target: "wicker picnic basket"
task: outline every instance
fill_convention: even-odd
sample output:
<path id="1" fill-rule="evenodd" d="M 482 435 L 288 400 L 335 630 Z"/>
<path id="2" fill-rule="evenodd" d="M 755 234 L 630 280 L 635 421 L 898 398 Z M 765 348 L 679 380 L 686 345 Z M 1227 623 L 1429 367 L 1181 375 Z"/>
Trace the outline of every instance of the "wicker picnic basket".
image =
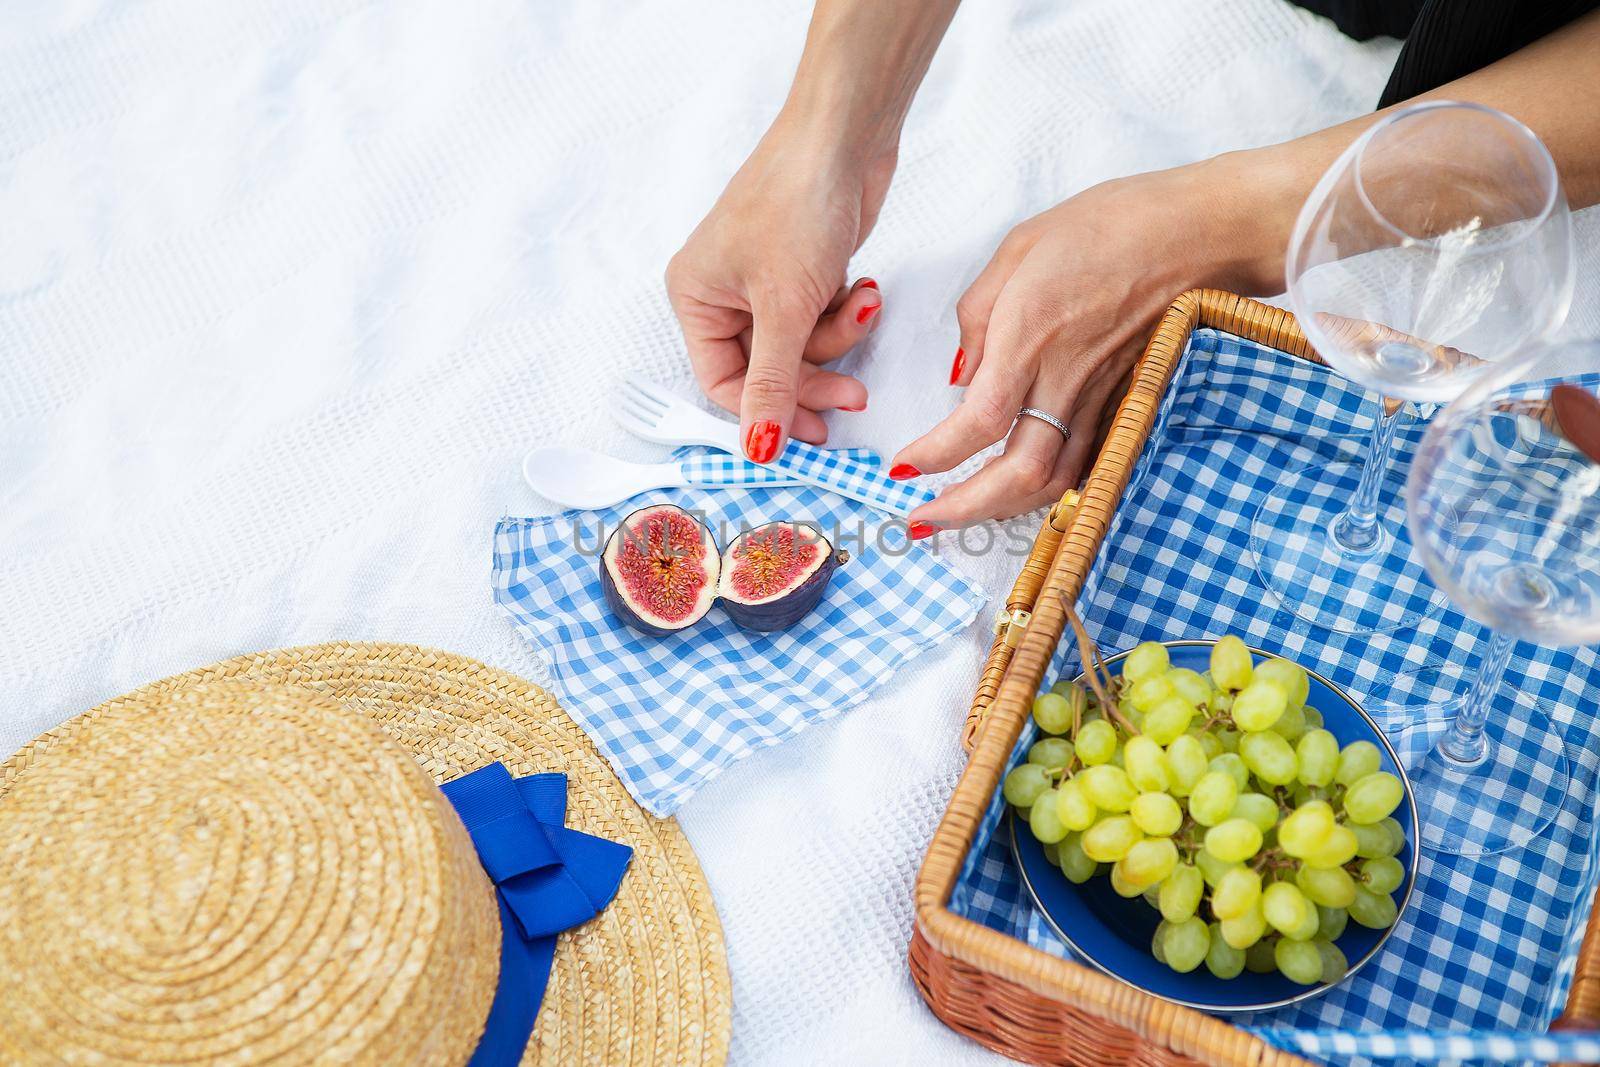
<path id="1" fill-rule="evenodd" d="M 1142 357 L 1086 484 L 1053 507 L 996 622 L 996 636 L 968 716 L 963 741 L 971 756 L 930 845 L 914 887 L 916 919 L 908 956 L 913 979 L 933 1012 L 953 1029 L 1005 1055 L 1035 1064 L 1154 1065 L 1206 1063 L 1271 1067 L 1308 1064 L 1305 1059 L 1273 1047 L 1220 1019 L 1146 995 L 1091 969 L 1057 958 L 948 910 L 952 890 L 1066 624 L 1062 598 L 1075 599 L 1093 564 L 1191 332 L 1212 327 L 1308 359 L 1317 359 L 1291 313 L 1218 290 L 1192 290 L 1179 296 L 1163 316 Z M 1600 931 L 1591 917 L 1564 1014 L 1554 1026 L 1589 1030 L 1600 1026 Z"/>

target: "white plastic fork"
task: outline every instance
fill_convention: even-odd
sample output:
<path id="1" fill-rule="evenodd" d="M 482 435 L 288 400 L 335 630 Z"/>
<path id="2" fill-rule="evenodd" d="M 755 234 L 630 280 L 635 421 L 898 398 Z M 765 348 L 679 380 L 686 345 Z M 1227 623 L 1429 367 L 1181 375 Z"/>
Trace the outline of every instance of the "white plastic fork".
<path id="1" fill-rule="evenodd" d="M 624 461 L 596 451 L 570 446 L 548 446 L 532 449 L 523 459 L 522 472 L 526 483 L 543 497 L 568 507 L 588 510 L 607 507 L 654 488 L 695 486 L 702 487 L 785 486 L 803 484 L 798 480 L 734 457 L 700 454 L 654 465 Z"/>
<path id="2" fill-rule="evenodd" d="M 623 428 L 645 440 L 672 445 L 704 445 L 742 457 L 737 425 L 714 417 L 663 387 L 644 379 L 625 379 L 614 400 L 613 415 Z M 780 455 L 767 467 L 901 517 L 934 498 L 930 490 L 908 483 L 891 480 L 878 469 L 845 452 L 824 450 L 791 438 Z"/>

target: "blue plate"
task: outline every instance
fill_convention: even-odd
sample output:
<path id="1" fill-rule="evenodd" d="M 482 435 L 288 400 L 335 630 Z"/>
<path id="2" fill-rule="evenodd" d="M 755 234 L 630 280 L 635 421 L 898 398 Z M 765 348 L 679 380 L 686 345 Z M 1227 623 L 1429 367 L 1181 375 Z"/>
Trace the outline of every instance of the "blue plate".
<path id="1" fill-rule="evenodd" d="M 1102 873 L 1082 885 L 1073 884 L 1044 854 L 1043 847 L 1013 815 L 1009 819 L 1013 849 L 1027 889 L 1044 918 L 1077 955 L 1110 976 L 1157 997 L 1192 1008 L 1219 1013 L 1271 1010 L 1324 994 L 1332 985 L 1302 986 L 1277 973 L 1266 975 L 1245 971 L 1231 980 L 1218 979 L 1203 966 L 1185 975 L 1172 970 L 1151 956 L 1150 942 L 1161 915 L 1141 898 L 1126 899 L 1118 895 Z M 1393 814 L 1405 829 L 1408 842 L 1416 841 L 1417 815 L 1409 784 L 1390 744 L 1374 722 L 1346 693 L 1310 670 L 1308 706 L 1316 708 L 1341 745 L 1365 738 L 1379 747 L 1384 769 L 1401 777 L 1407 798 Z M 1346 979 L 1377 955 L 1393 928 L 1374 931 L 1351 921 L 1337 943 L 1351 964 Z M 1206 672 L 1213 641 L 1166 641 L 1172 665 Z M 1417 875 L 1419 853 L 1410 842 L 1398 856 L 1407 873 L 1397 892 L 1399 917 L 1405 913 Z M 1126 651 L 1107 660 L 1113 666 L 1126 656 Z M 1258 660 L 1272 654 L 1252 649 Z"/>

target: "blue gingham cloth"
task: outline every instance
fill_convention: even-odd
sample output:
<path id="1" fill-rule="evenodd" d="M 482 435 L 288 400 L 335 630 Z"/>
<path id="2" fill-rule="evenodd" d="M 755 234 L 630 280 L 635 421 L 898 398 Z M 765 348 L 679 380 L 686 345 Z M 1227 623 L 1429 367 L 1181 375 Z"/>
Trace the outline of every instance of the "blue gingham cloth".
<path id="1" fill-rule="evenodd" d="M 907 543 L 904 522 L 887 520 L 871 508 L 817 488 L 660 489 L 608 510 L 499 522 L 494 539 L 493 585 L 497 601 L 547 663 L 563 702 L 608 759 L 634 797 L 652 814 L 669 815 L 730 763 L 858 704 L 905 663 L 971 624 L 984 602 L 983 592 L 922 545 Z M 742 530 L 775 520 L 810 522 L 852 558 L 838 568 L 818 608 L 789 631 L 762 635 L 738 629 L 719 607 L 688 631 L 659 639 L 642 636 L 616 622 L 603 598 L 598 575 L 600 546 L 622 517 L 644 504 L 665 502 L 702 514 L 722 547 Z"/>
<path id="2" fill-rule="evenodd" d="M 1480 627 L 1447 607 L 1411 629 L 1374 637 L 1317 631 L 1277 603 L 1256 576 L 1248 531 L 1255 506 L 1286 470 L 1361 457 L 1371 435 L 1377 402 L 1331 371 L 1229 335 L 1199 330 L 1192 339 L 1079 603 L 1090 632 L 1108 653 L 1145 640 L 1243 635 L 1252 645 L 1283 650 L 1357 695 L 1381 692 L 1396 673 L 1441 663 L 1467 676 L 1488 642 Z M 1600 1061 L 1597 1035 L 1545 1032 L 1564 1004 L 1600 872 L 1595 790 L 1600 769 L 1600 677 L 1593 649 L 1548 650 L 1520 643 L 1504 680 L 1543 707 L 1514 721 L 1515 731 L 1557 730 L 1563 735 L 1574 776 L 1571 794 L 1554 827 L 1525 849 L 1479 860 L 1425 854 L 1412 905 L 1381 953 L 1346 984 L 1309 1002 L 1239 1020 L 1272 1044 L 1327 1063 Z M 997 794 L 958 882 L 951 906 L 960 913 L 1058 956 L 1071 954 L 1024 898 L 1003 833 L 994 833 L 1004 807 Z M 1394 529 L 1404 521 L 1399 486 L 1424 426 L 1414 420 L 1401 431 L 1383 519 Z M 1077 674 L 1076 650 L 1066 641 L 1050 677 Z M 1393 594 L 1425 605 L 1433 589 L 1400 584 Z M 1025 730 L 1013 758 L 1035 738 Z"/>

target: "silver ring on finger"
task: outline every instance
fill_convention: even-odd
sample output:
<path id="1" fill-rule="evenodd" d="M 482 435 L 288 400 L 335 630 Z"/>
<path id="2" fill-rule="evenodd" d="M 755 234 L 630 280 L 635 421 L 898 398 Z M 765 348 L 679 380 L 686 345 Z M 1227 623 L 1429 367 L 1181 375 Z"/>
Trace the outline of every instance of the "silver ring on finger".
<path id="1" fill-rule="evenodd" d="M 1021 417 L 1032 417 L 1048 424 L 1060 432 L 1066 440 L 1071 440 L 1071 430 L 1065 423 L 1052 414 L 1037 408 L 1029 407 L 1024 407 L 1019 410 L 1017 417 L 1020 421 Z"/>

